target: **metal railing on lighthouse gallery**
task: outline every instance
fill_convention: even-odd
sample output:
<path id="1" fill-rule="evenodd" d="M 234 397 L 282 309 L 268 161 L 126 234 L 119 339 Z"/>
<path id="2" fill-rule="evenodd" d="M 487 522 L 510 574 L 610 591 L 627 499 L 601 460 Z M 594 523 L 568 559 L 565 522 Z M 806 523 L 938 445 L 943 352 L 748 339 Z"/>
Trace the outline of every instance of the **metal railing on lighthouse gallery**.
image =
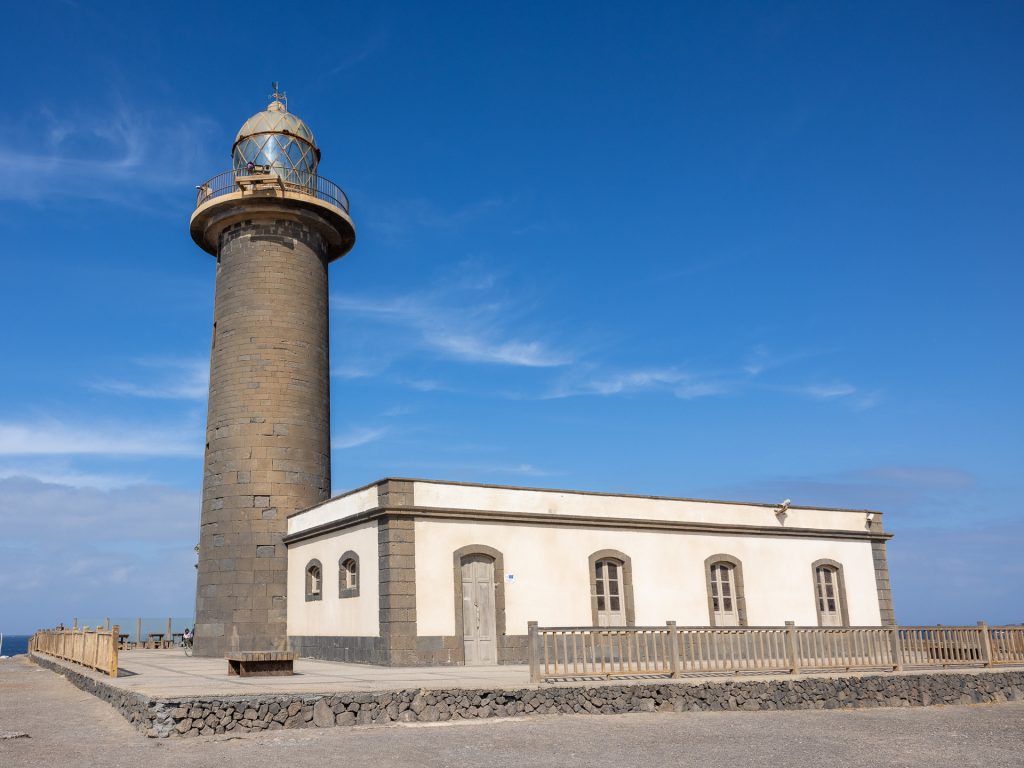
<path id="1" fill-rule="evenodd" d="M 292 169 L 278 169 L 272 166 L 267 168 L 257 166 L 253 168 L 237 168 L 216 175 L 204 183 L 197 186 L 196 209 L 213 199 L 236 192 L 240 192 L 246 184 L 264 181 L 286 193 L 309 196 L 333 205 L 349 213 L 349 201 L 346 194 L 338 185 L 322 176 L 311 172 Z"/>

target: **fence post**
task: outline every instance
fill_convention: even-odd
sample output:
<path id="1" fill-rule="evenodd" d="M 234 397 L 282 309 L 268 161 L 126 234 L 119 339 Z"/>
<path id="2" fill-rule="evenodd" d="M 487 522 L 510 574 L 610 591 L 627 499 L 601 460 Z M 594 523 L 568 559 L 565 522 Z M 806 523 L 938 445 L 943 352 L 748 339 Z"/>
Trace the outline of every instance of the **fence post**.
<path id="1" fill-rule="evenodd" d="M 679 679 L 680 673 L 679 633 L 676 621 L 667 621 L 670 647 L 669 651 L 670 671 L 670 677 L 673 679 Z"/>
<path id="2" fill-rule="evenodd" d="M 800 669 L 799 664 L 798 644 L 794 621 L 786 621 L 785 623 L 787 634 L 787 639 L 789 648 L 790 664 L 790 674 L 799 674 Z"/>
<path id="3" fill-rule="evenodd" d="M 119 633 L 119 625 L 114 625 L 111 627 L 110 644 L 110 649 L 108 665 L 108 673 L 110 677 L 115 678 L 118 676 L 118 655 Z"/>
<path id="4" fill-rule="evenodd" d="M 893 672 L 903 672 L 902 651 L 899 634 L 899 627 L 895 625 L 891 625 L 888 627 L 890 635 L 890 646 L 892 661 Z"/>
<path id="5" fill-rule="evenodd" d="M 981 652 L 985 667 L 992 667 L 993 664 L 990 631 L 986 622 L 978 620 L 977 624 L 979 629 L 981 640 Z"/>
<path id="6" fill-rule="evenodd" d="M 539 650 L 538 646 L 539 640 L 538 625 L 538 621 L 528 621 L 528 653 L 530 676 L 530 683 L 540 683 L 541 681 L 539 662 Z"/>
<path id="7" fill-rule="evenodd" d="M 169 649 L 172 645 L 172 618 L 167 618 L 167 629 L 165 637 L 165 647 Z"/>

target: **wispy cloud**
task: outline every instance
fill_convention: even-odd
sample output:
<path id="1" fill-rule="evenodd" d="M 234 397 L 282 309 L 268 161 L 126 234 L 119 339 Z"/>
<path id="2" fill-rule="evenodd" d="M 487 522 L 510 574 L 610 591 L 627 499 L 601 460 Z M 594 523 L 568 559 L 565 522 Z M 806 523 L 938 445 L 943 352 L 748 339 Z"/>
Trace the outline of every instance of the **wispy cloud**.
<path id="1" fill-rule="evenodd" d="M 513 478 L 536 477 L 551 477 L 563 474 L 559 471 L 543 468 L 527 462 L 496 463 L 416 461 L 414 462 L 397 462 L 396 467 L 402 472 L 416 476 L 429 476 L 441 479 L 454 478 L 465 481 L 480 481 L 514 483 Z"/>
<path id="2" fill-rule="evenodd" d="M 520 400 L 553 399 L 587 396 L 607 397 L 644 393 L 665 393 L 683 401 L 768 390 L 816 400 L 842 402 L 848 407 L 867 410 L 880 400 L 877 392 L 864 392 L 843 380 L 798 385 L 765 382 L 767 371 L 784 372 L 787 379 L 802 372 L 789 370 L 797 361 L 815 354 L 807 351 L 780 353 L 759 344 L 742 360 L 715 368 L 689 367 L 658 361 L 651 365 L 623 366 L 599 358 L 593 349 L 585 353 L 586 344 L 555 344 L 543 327 L 531 328 L 530 302 L 506 295 L 493 272 L 484 271 L 472 260 L 467 260 L 437 285 L 412 294 L 370 295 L 335 294 L 330 298 L 333 311 L 390 330 L 386 341 L 371 349 L 353 349 L 353 363 L 335 368 L 334 376 L 347 379 L 386 377 L 390 382 L 422 391 L 456 391 L 441 378 L 421 371 L 397 373 L 397 359 L 427 353 L 444 360 L 516 367 L 539 371 L 500 388 L 491 388 L 491 395 Z M 391 359 L 379 356 L 384 348 Z"/>
<path id="3" fill-rule="evenodd" d="M 366 378 L 372 378 L 380 375 L 387 367 L 386 363 L 374 365 L 355 363 L 349 363 L 332 366 L 330 373 L 331 377 L 348 380 Z"/>
<path id="4" fill-rule="evenodd" d="M 417 391 L 424 392 L 451 392 L 456 390 L 443 382 L 433 379 L 414 378 L 402 377 L 397 377 L 392 380 L 397 383 Z"/>
<path id="5" fill-rule="evenodd" d="M 29 631 L 77 616 L 92 624 L 83 617 L 132 616 L 143 605 L 155 615 L 189 615 L 195 580 L 193 547 L 198 533 L 200 499 L 198 491 L 186 491 L 159 485 L 137 485 L 124 488 L 103 489 L 20 477 L 0 478 L 0 494 L 5 502 L 0 507 L 0 594 L 6 631 Z"/>
<path id="6" fill-rule="evenodd" d="M 567 364 L 570 360 L 567 356 L 548 349 L 545 344 L 539 341 L 526 341 L 485 339 L 465 333 L 434 329 L 424 335 L 427 341 L 440 350 L 459 360 L 531 367 L 553 367 Z"/>
<path id="7" fill-rule="evenodd" d="M 982 618 L 996 625 L 1021 621 L 1019 586 L 1024 578 L 1024 564 L 1018 554 L 1024 545 L 1024 528 L 1014 507 L 1005 505 L 1005 495 L 990 486 L 989 482 L 957 467 L 892 464 L 813 475 L 768 477 L 732 486 L 709 488 L 697 491 L 710 497 L 775 502 L 790 498 L 799 505 L 882 510 L 886 529 L 896 534 L 887 549 L 897 617 L 901 624 L 971 624 Z M 943 589 L 935 590 L 936 564 L 941 564 Z"/>
<path id="8" fill-rule="evenodd" d="M 19 183 L 0 186 L 0 199 L 34 202 L 64 198 L 87 198 L 140 207 L 140 191 L 178 194 L 196 181 L 203 158 L 200 150 L 217 129 L 214 122 L 200 116 L 142 110 L 118 98 L 112 105 L 59 114 L 44 108 L 31 113 L 21 122 L 0 124 L 6 139 L 0 149 L 0 163 Z"/>
<path id="9" fill-rule="evenodd" d="M 164 456 L 194 456 L 202 454 L 201 428 L 197 424 L 190 428 L 102 423 L 70 424 L 53 419 L 45 419 L 34 422 L 0 422 L 0 455 L 17 456 L 42 455 Z"/>
<path id="10" fill-rule="evenodd" d="M 683 383 L 674 388 L 673 393 L 677 398 L 685 400 L 724 394 L 730 391 L 727 384 L 715 382 L 697 382 Z"/>
<path id="11" fill-rule="evenodd" d="M 878 391 L 860 392 L 853 400 L 853 405 L 856 410 L 867 410 L 875 407 L 881 402 L 883 397 L 882 392 Z"/>
<path id="12" fill-rule="evenodd" d="M 793 388 L 795 392 L 820 400 L 827 400 L 848 397 L 857 393 L 857 388 L 847 383 L 841 382 L 833 382 L 833 383 L 822 385 L 811 385 Z"/>
<path id="13" fill-rule="evenodd" d="M 0 480 L 15 479 L 32 480 L 44 483 L 60 485 L 75 488 L 91 488 L 105 491 L 143 484 L 148 481 L 142 476 L 79 471 L 63 462 L 46 462 L 29 464 L 19 463 L 0 466 Z"/>
<path id="14" fill-rule="evenodd" d="M 410 415 L 418 411 L 415 407 L 408 405 L 395 405 L 384 410 L 382 415 L 384 416 L 393 418 L 403 416 Z"/>
<path id="15" fill-rule="evenodd" d="M 543 340 L 508 337 L 505 327 L 515 314 L 508 306 L 500 302 L 465 304 L 453 300 L 445 302 L 443 296 L 407 296 L 387 298 L 376 298 L 347 295 L 333 295 L 331 300 L 332 308 L 341 313 L 399 326 L 415 331 L 420 344 L 448 358 L 462 361 L 531 367 L 553 367 L 565 365 L 572 361 L 572 356 L 566 352 L 553 349 Z"/>
<path id="16" fill-rule="evenodd" d="M 326 80 L 353 68 L 358 64 L 374 55 L 379 51 L 385 48 L 390 41 L 391 33 L 389 27 L 382 27 L 373 34 L 351 45 L 344 46 L 345 52 L 340 58 L 333 56 L 322 65 L 316 69 L 324 74 L 319 76 L 318 81 Z"/>
<path id="17" fill-rule="evenodd" d="M 856 386 L 841 379 L 800 385 L 784 384 L 771 385 L 763 383 L 769 374 L 774 374 L 773 379 L 788 378 L 801 375 L 794 364 L 809 358 L 820 357 L 827 353 L 808 349 L 783 352 L 771 349 L 765 344 L 757 344 L 747 355 L 741 369 L 748 384 L 755 381 L 762 382 L 760 386 L 800 397 L 816 400 L 841 402 L 857 410 L 866 410 L 874 407 L 882 400 L 879 391 L 864 392 Z"/>
<path id="18" fill-rule="evenodd" d="M 172 399 L 203 400 L 207 398 L 209 387 L 209 361 L 205 359 L 184 360 L 163 358 L 137 360 L 136 364 L 143 368 L 156 372 L 155 380 L 142 382 L 119 380 L 100 380 L 92 382 L 90 386 L 96 390 L 115 394 L 154 399 Z"/>
<path id="19" fill-rule="evenodd" d="M 980 523 L 972 520 L 971 525 L 956 529 L 928 526 L 916 528 L 903 537 L 899 533 L 889 549 L 889 561 L 897 618 L 901 624 L 933 625 L 937 623 L 967 626 L 983 619 L 994 626 L 1021 623 L 1023 607 L 1019 588 L 1024 581 L 1024 561 L 1019 557 L 1024 544 L 1024 527 L 1018 522 L 1007 524 Z M 936 589 L 936 563 L 941 563 L 941 589 Z"/>
<path id="20" fill-rule="evenodd" d="M 827 384 L 818 384 L 789 387 L 784 389 L 797 395 L 821 401 L 833 401 L 842 402 L 857 410 L 867 410 L 876 406 L 881 401 L 881 395 L 878 391 L 864 392 L 853 385 L 842 381 L 835 381 Z"/>
<path id="21" fill-rule="evenodd" d="M 586 366 L 578 366 L 579 370 L 573 372 L 555 387 L 543 395 L 544 400 L 588 395 L 607 396 L 646 391 L 666 391 L 681 399 L 687 400 L 725 393 L 728 388 L 725 383 L 677 369 L 646 369 L 608 373 L 596 372 Z"/>
<path id="22" fill-rule="evenodd" d="M 801 350 L 785 352 L 780 352 L 770 349 L 768 345 L 760 344 L 754 346 L 747 355 L 741 370 L 749 377 L 757 377 L 766 372 L 784 368 L 796 362 L 820 355 L 820 352 Z"/>
<path id="23" fill-rule="evenodd" d="M 887 465 L 874 468 L 861 473 L 866 479 L 899 485 L 922 487 L 967 488 L 975 481 L 973 475 L 965 471 L 952 468 L 893 465 Z"/>
<path id="24" fill-rule="evenodd" d="M 907 516 L 936 523 L 946 520 L 961 520 L 971 516 L 970 508 L 983 503 L 972 490 L 976 484 L 973 474 L 957 468 L 893 464 L 815 475 L 800 475 L 769 477 L 736 485 L 704 490 L 713 497 L 755 500 L 772 500 L 790 498 L 798 505 L 865 508 L 896 512 L 901 522 L 906 524 Z"/>
<path id="25" fill-rule="evenodd" d="M 331 436 L 331 443 L 332 449 L 339 450 L 354 448 L 374 442 L 384 437 L 388 431 L 387 428 L 354 427 L 343 433 Z"/>

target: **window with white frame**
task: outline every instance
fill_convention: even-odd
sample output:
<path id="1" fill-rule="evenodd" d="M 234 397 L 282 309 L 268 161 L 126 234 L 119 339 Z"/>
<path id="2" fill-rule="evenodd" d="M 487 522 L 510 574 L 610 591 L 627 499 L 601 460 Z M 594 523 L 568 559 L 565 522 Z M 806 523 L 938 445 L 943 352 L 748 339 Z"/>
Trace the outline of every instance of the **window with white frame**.
<path id="1" fill-rule="evenodd" d="M 831 564 L 815 565 L 814 573 L 815 577 L 816 599 L 820 626 L 842 626 L 844 622 L 844 610 L 840 568 Z"/>
<path id="2" fill-rule="evenodd" d="M 305 572 L 305 596 L 307 601 L 316 600 L 320 600 L 322 596 L 322 566 L 318 560 L 313 560 L 307 566 Z"/>
<path id="3" fill-rule="evenodd" d="M 357 554 L 350 551 L 343 554 L 339 560 L 339 568 L 338 572 L 339 584 L 339 598 L 357 597 L 359 593 L 359 559 Z"/>
<path id="4" fill-rule="evenodd" d="M 736 568 L 732 563 L 720 561 L 710 565 L 710 599 L 714 626 L 740 626 L 740 621 L 737 589 Z"/>
<path id="5" fill-rule="evenodd" d="M 353 589 L 357 587 L 358 575 L 357 564 L 355 560 L 351 559 L 344 560 L 341 568 L 344 587 L 347 589 Z"/>
<path id="6" fill-rule="evenodd" d="M 606 558 L 596 561 L 594 577 L 598 626 L 626 626 L 626 620 L 625 599 L 623 585 L 623 563 L 615 559 Z"/>
<path id="7" fill-rule="evenodd" d="M 710 626 L 747 626 L 747 616 L 744 592 L 743 565 L 737 557 L 726 553 L 717 553 L 705 559 L 704 563 Z"/>

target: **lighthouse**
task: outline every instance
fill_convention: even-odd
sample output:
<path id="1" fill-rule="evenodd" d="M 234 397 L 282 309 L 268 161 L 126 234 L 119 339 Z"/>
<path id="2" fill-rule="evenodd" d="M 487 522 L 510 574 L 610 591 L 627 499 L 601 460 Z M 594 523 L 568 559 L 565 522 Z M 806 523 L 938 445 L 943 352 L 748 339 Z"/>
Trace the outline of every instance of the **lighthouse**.
<path id="1" fill-rule="evenodd" d="M 197 187 L 196 207 L 189 223 L 194 242 L 217 260 L 197 577 L 195 655 L 216 656 L 235 651 L 286 649 L 287 552 L 283 542 L 288 515 L 331 498 L 328 266 L 351 250 L 356 236 L 345 192 L 319 174 L 320 151 L 310 127 L 289 110 L 286 97 L 275 85 L 267 107 L 244 122 L 233 143 L 231 168 Z"/>

